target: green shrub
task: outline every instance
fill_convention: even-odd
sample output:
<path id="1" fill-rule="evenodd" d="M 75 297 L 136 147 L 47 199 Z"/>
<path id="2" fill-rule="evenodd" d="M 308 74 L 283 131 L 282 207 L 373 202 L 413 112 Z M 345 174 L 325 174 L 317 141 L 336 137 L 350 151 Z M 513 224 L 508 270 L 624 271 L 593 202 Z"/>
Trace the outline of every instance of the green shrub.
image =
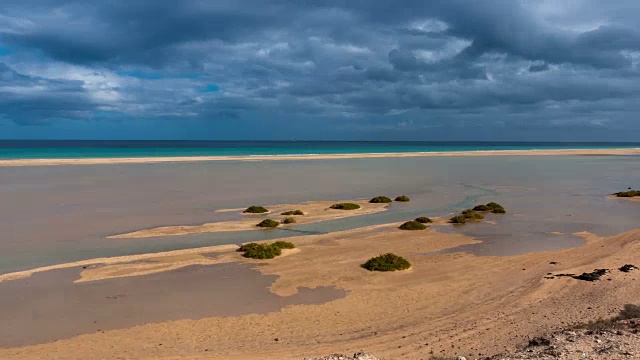
<path id="1" fill-rule="evenodd" d="M 462 211 L 461 214 L 455 216 L 449 219 L 450 224 L 451 223 L 458 224 L 464 224 L 471 221 L 476 221 L 484 219 L 484 216 L 476 211 L 472 209 L 469 209 Z"/>
<path id="2" fill-rule="evenodd" d="M 489 211 L 493 213 L 499 214 L 503 214 L 507 212 L 506 211 L 503 206 L 499 204 L 494 202 L 491 202 L 485 205 L 478 205 L 473 208 L 474 211 L 480 211 L 485 212 Z"/>
<path id="3" fill-rule="evenodd" d="M 469 220 L 463 215 L 457 215 L 449 219 L 449 222 L 455 224 L 464 224 Z"/>
<path id="4" fill-rule="evenodd" d="M 261 206 L 251 206 L 242 212 L 245 213 L 267 213 L 268 211 L 269 210 Z"/>
<path id="5" fill-rule="evenodd" d="M 360 205 L 352 203 L 337 203 L 339 204 L 335 204 L 330 207 L 331 209 L 348 210 L 354 210 L 362 208 L 360 206 Z"/>
<path id="6" fill-rule="evenodd" d="M 245 252 L 250 250 L 250 249 L 262 246 L 261 244 L 253 243 L 248 243 L 240 246 L 237 251 L 240 252 Z"/>
<path id="7" fill-rule="evenodd" d="M 368 202 L 373 203 L 391 203 L 392 201 L 391 199 L 385 196 L 378 196 L 373 198 Z"/>
<path id="8" fill-rule="evenodd" d="M 494 202 L 491 202 L 485 205 L 490 209 L 490 211 L 493 213 L 506 213 L 506 211 L 504 207 L 499 204 Z"/>
<path id="9" fill-rule="evenodd" d="M 411 221 L 406 222 L 399 226 L 399 229 L 404 230 L 423 230 L 427 229 L 427 226 L 420 222 L 413 220 Z"/>
<path id="10" fill-rule="evenodd" d="M 420 223 L 426 224 L 427 223 L 432 223 L 433 221 L 428 217 L 419 217 L 414 220 Z"/>
<path id="11" fill-rule="evenodd" d="M 474 211 L 490 211 L 490 208 L 486 205 L 478 205 L 473 208 Z"/>
<path id="12" fill-rule="evenodd" d="M 288 217 L 281 220 L 282 224 L 292 224 L 297 222 L 296 218 Z"/>
<path id="13" fill-rule="evenodd" d="M 265 219 L 255 226 L 266 228 L 274 228 L 280 225 L 281 224 L 277 221 L 270 219 Z"/>
<path id="14" fill-rule="evenodd" d="M 304 215 L 304 212 L 300 210 L 289 210 L 291 211 L 287 211 L 280 214 L 283 215 L 288 216 L 295 215 Z"/>
<path id="15" fill-rule="evenodd" d="M 640 197 L 640 190 L 628 190 L 630 191 L 619 192 L 614 194 L 615 196 L 620 197 Z"/>
<path id="16" fill-rule="evenodd" d="M 411 264 L 405 259 L 397 255 L 391 253 L 387 253 L 370 259 L 360 266 L 365 269 L 371 271 L 388 271 L 405 270 L 410 268 Z"/>
<path id="17" fill-rule="evenodd" d="M 295 247 L 295 245 L 293 243 L 285 241 L 277 241 L 271 244 L 271 245 L 275 246 L 281 249 L 294 249 Z"/>
<path id="18" fill-rule="evenodd" d="M 248 258 L 257 259 L 271 259 L 282 254 L 282 249 L 292 249 L 296 246 L 292 243 L 284 241 L 277 241 L 271 244 L 264 244 L 250 243 L 242 245 L 238 250 L 240 252 L 244 252 L 243 256 Z"/>
<path id="19" fill-rule="evenodd" d="M 402 195 L 395 198 L 396 203 L 397 202 L 409 202 L 410 200 L 410 198 L 409 197 L 405 195 Z"/>
<path id="20" fill-rule="evenodd" d="M 467 219 L 470 220 L 480 220 L 484 219 L 484 215 L 481 214 L 473 210 L 469 209 L 466 209 L 468 210 L 464 210 L 461 214 Z"/>
<path id="21" fill-rule="evenodd" d="M 244 252 L 243 256 L 248 258 L 257 259 L 271 259 L 277 256 L 281 255 L 281 248 L 271 245 L 258 244 L 258 246 L 249 248 Z"/>

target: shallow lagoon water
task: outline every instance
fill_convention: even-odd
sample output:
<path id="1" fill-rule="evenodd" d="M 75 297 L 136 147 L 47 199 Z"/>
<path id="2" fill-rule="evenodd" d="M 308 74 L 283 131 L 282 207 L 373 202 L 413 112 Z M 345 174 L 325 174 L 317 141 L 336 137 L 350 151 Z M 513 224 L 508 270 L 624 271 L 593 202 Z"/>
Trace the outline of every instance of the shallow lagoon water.
<path id="1" fill-rule="evenodd" d="M 610 235 L 637 227 L 640 203 L 606 198 L 607 194 L 639 185 L 640 157 L 590 156 L 488 157 L 437 158 L 433 157 L 261 162 L 221 162 L 0 168 L 0 242 L 0 273 L 96 257 L 124 255 L 251 241 L 351 229 L 358 227 L 412 219 L 417 216 L 447 216 L 476 204 L 496 201 L 505 205 L 509 214 L 494 217 L 495 223 L 469 224 L 461 227 L 439 226 L 438 231 L 463 233 L 483 239 L 485 243 L 454 249 L 482 255 L 503 255 L 549 250 L 580 245 L 583 240 L 569 234 L 576 231 L 591 231 L 600 235 Z M 413 201 L 406 203 L 394 203 L 387 212 L 278 229 L 139 239 L 104 239 L 109 235 L 166 225 L 191 224 L 225 220 L 241 216 L 236 213 L 214 213 L 218 209 L 318 200 L 366 198 L 384 194 L 390 196 L 408 194 Z"/>

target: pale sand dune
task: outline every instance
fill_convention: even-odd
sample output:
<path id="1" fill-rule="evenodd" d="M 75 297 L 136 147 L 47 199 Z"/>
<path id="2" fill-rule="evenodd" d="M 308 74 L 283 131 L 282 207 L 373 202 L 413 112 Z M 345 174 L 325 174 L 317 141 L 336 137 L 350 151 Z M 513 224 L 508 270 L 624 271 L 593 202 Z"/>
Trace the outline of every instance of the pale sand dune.
<path id="1" fill-rule="evenodd" d="M 461 235 L 442 234 L 432 230 L 412 232 L 397 230 L 395 224 L 371 229 L 286 239 L 297 245 L 301 252 L 272 261 L 260 261 L 259 272 L 280 276 L 271 287 L 272 292 L 285 296 L 295 293 L 297 288 L 331 285 L 350 290 L 345 298 L 320 305 L 293 305 L 269 314 L 172 321 L 84 335 L 47 344 L 0 350 L 1 359 L 101 359 L 114 358 L 143 359 L 289 359 L 336 352 L 352 352 L 363 349 L 387 359 L 423 359 L 430 354 L 480 356 L 525 342 L 528 336 L 563 327 L 569 323 L 614 315 L 623 304 L 637 302 L 640 286 L 636 273 L 624 273 L 614 270 L 626 263 L 640 263 L 640 229 L 602 239 L 590 233 L 578 233 L 588 241 L 584 247 L 558 251 L 506 257 L 478 257 L 462 253 L 427 256 L 421 254 L 475 241 Z M 371 273 L 358 266 L 368 258 L 386 252 L 394 252 L 407 258 L 414 265 L 410 271 L 390 273 Z M 606 277 L 612 280 L 587 283 L 569 278 L 544 279 L 545 274 L 590 271 L 596 268 L 614 269 Z M 183 258 L 162 260 L 181 262 Z"/>
<path id="2" fill-rule="evenodd" d="M 245 156 L 204 156 L 182 157 L 152 157 L 130 158 L 94 158 L 72 159 L 24 159 L 0 160 L 0 166 L 37 166 L 70 165 L 113 164 L 184 162 L 215 161 L 270 161 L 293 160 L 316 160 L 339 159 L 372 158 L 424 157 L 439 156 L 549 156 L 572 155 L 640 155 L 640 148 L 622 148 L 620 149 L 572 149 L 550 150 L 494 150 L 450 152 L 424 152 L 402 153 L 369 153 L 347 154 L 305 155 L 285 155 L 271 156 L 267 155 Z"/>
<path id="3" fill-rule="evenodd" d="M 285 218 L 292 217 L 296 219 L 297 223 L 286 225 L 281 223 L 280 227 L 285 227 L 300 224 L 311 223 L 355 216 L 375 213 L 383 211 L 388 208 L 389 204 L 372 204 L 365 200 L 359 200 L 325 201 L 307 202 L 299 204 L 288 204 L 265 206 L 271 212 L 264 214 L 246 214 L 242 220 L 211 223 L 193 226 L 184 226 L 180 225 L 172 226 L 165 226 L 128 233 L 108 236 L 109 239 L 144 238 L 164 236 L 175 236 L 199 233 L 223 232 L 230 231 L 266 230 L 255 225 L 266 218 L 280 221 Z M 330 205 L 341 202 L 349 202 L 358 204 L 362 208 L 354 210 L 342 210 L 330 209 Z M 279 215 L 284 211 L 301 209 L 306 215 L 301 216 L 291 216 Z M 232 209 L 224 209 L 220 211 L 232 211 Z"/>

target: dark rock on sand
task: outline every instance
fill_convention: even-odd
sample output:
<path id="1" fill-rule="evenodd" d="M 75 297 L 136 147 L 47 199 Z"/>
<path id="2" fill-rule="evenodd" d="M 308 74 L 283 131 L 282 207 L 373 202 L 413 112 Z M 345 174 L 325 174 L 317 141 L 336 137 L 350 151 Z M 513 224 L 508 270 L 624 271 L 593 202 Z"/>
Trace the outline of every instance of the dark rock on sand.
<path id="1" fill-rule="evenodd" d="M 626 264 L 621 267 L 618 269 L 622 272 L 630 272 L 631 270 L 638 269 L 637 267 L 631 264 Z"/>

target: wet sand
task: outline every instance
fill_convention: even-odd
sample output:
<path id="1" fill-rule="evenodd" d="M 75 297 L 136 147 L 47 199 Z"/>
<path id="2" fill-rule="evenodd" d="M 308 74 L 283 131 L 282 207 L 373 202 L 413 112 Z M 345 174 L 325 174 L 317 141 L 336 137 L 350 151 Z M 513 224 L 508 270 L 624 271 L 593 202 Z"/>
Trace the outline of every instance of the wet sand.
<path id="1" fill-rule="evenodd" d="M 155 157 L 133 158 L 97 158 L 75 159 L 30 159 L 0 160 L 0 166 L 43 166 L 68 165 L 115 164 L 150 163 L 179 162 L 220 161 L 267 161 L 290 160 L 318 160 L 341 159 L 386 158 L 411 157 L 472 156 L 578 156 L 586 155 L 593 156 L 628 155 L 640 155 L 640 149 L 634 148 L 622 148 L 618 149 L 573 149 L 551 150 L 498 150 L 476 151 L 444 152 L 383 153 L 326 154 L 320 155 L 282 155 L 228 156 L 204 156 L 182 157 Z"/>
<path id="2" fill-rule="evenodd" d="M 192 265 L 175 270 L 142 276 L 74 283 L 80 271 L 77 267 L 40 273 L 26 279 L 0 283 L 0 306 L 2 310 L 2 325 L 0 329 L 0 347 L 12 347 L 56 341 L 81 334 L 102 333 L 107 330 L 127 328 L 138 325 L 182 319 L 198 319 L 214 316 L 235 316 L 273 312 L 292 304 L 320 304 L 345 296 L 345 291 L 330 286 L 312 289 L 301 288 L 292 296 L 282 297 L 269 292 L 268 288 L 278 276 L 272 275 L 262 275 L 251 266 L 237 263 L 207 266 Z"/>

